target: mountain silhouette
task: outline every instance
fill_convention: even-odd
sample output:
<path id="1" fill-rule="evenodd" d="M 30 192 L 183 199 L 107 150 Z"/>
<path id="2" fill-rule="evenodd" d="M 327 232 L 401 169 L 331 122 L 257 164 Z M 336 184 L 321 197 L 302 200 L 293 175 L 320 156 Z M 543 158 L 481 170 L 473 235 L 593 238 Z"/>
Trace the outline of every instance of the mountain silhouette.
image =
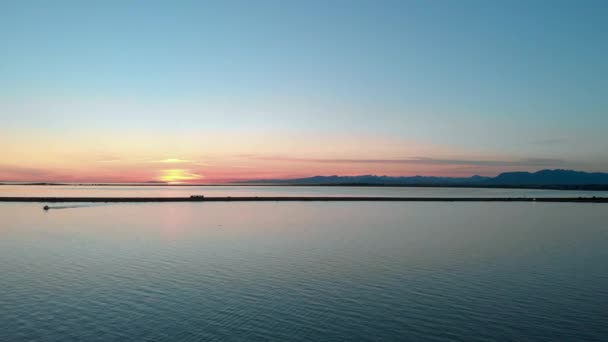
<path id="1" fill-rule="evenodd" d="M 492 178 L 487 181 L 489 184 L 504 185 L 608 185 L 608 173 L 591 173 L 579 171 L 557 169 L 555 170 L 542 170 L 534 173 L 526 172 L 508 172 L 499 174 L 497 177 Z"/>
<path id="2" fill-rule="evenodd" d="M 423 176 L 406 176 L 400 177 L 369 175 L 351 176 L 320 176 L 292 179 L 277 179 L 249 181 L 245 183 L 262 184 L 307 185 L 394 185 L 413 186 L 417 185 L 424 186 L 503 186 L 516 187 L 520 186 L 531 187 L 569 187 L 582 186 L 589 187 L 598 186 L 602 188 L 608 187 L 608 173 L 593 173 L 578 171 L 558 169 L 554 170 L 542 170 L 534 173 L 526 172 L 508 172 L 502 173 L 495 177 L 485 177 L 476 175 L 471 177 L 445 177 Z"/>

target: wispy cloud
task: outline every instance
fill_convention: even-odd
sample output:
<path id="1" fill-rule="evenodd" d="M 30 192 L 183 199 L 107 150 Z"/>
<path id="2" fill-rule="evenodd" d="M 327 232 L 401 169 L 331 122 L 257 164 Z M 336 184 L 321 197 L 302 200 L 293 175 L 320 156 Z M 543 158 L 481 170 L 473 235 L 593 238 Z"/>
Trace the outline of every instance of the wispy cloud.
<path id="1" fill-rule="evenodd" d="M 159 160 L 147 161 L 150 163 L 171 164 L 188 164 L 200 166 L 212 166 L 212 164 L 203 162 L 197 160 L 193 160 L 174 158 L 169 158 L 167 159 Z"/>
<path id="2" fill-rule="evenodd" d="M 109 158 L 95 161 L 98 163 L 112 163 L 135 164 L 145 163 L 148 164 L 189 164 L 201 166 L 211 166 L 212 164 L 207 163 L 196 160 L 175 158 L 157 159 L 144 159 L 146 158 L 130 159 Z"/>
<path id="3" fill-rule="evenodd" d="M 98 160 L 95 162 L 102 163 L 118 163 L 122 161 L 123 160 L 117 159 L 110 159 L 106 160 Z"/>
<path id="4" fill-rule="evenodd" d="M 528 158 L 508 160 L 493 160 L 471 159 L 448 159 L 421 157 L 415 157 L 399 159 L 361 159 L 339 158 L 300 158 L 277 156 L 247 156 L 247 158 L 259 160 L 295 162 L 329 163 L 342 164 L 388 164 L 433 165 L 460 165 L 483 166 L 526 166 L 531 167 L 536 166 L 540 167 L 545 166 L 563 165 L 567 163 L 565 160 L 549 158 Z"/>
<path id="5" fill-rule="evenodd" d="M 4 180 L 20 179 L 19 180 L 25 179 L 42 180 L 55 178 L 57 175 L 57 173 L 53 171 L 40 168 L 23 167 L 6 165 L 0 165 L 0 177 Z"/>
<path id="6" fill-rule="evenodd" d="M 157 163 L 167 163 L 171 164 L 186 163 L 192 163 L 196 161 L 191 160 L 187 160 L 176 158 L 167 158 L 169 159 L 158 160 L 152 161 L 150 162 Z"/>

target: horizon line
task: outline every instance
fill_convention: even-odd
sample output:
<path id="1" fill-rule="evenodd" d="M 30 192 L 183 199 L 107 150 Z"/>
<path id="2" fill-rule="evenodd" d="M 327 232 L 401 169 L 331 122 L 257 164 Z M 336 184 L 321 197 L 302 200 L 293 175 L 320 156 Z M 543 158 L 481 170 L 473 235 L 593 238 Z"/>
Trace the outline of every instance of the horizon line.
<path id="1" fill-rule="evenodd" d="M 316 175 L 300 177 L 262 178 L 240 179 L 241 178 L 223 179 L 218 178 L 216 182 L 203 183 L 185 182 L 155 181 L 155 180 L 135 182 L 105 181 L 58 181 L 30 180 L 26 181 L 0 180 L 0 185 L 131 185 L 135 186 L 142 185 L 152 186 L 156 185 L 161 186 L 203 186 L 226 185 L 247 185 L 252 182 L 259 182 L 251 185 L 265 185 L 260 183 L 266 181 L 270 182 L 308 179 L 320 177 L 339 177 L 343 178 L 354 177 L 402 178 L 414 178 L 419 177 L 430 178 L 453 179 L 470 179 L 476 177 L 487 178 L 491 179 L 505 173 L 525 173 L 532 174 L 544 171 L 570 171 L 590 174 L 603 173 L 608 173 L 600 171 L 583 171 L 571 169 L 559 168 L 553 169 L 541 169 L 534 171 L 508 171 L 499 173 L 495 176 L 484 176 L 477 174 L 473 174 L 469 176 L 448 176 L 420 175 L 420 174 L 409 176 L 403 175 L 395 176 L 372 174 L 365 174 L 343 175 L 336 174 L 326 175 Z M 282 185 L 291 185 L 289 184 L 279 184 Z"/>

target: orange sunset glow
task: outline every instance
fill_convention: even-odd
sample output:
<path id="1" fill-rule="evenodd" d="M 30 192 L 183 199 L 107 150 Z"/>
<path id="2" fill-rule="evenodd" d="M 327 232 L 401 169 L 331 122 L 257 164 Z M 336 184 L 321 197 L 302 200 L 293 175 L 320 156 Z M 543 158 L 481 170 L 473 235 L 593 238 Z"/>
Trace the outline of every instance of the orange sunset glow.
<path id="1" fill-rule="evenodd" d="M 146 134 L 134 139 L 123 133 L 123 127 L 98 128 L 89 126 L 58 136 L 33 128 L 20 132 L 10 131 L 0 137 L 3 159 L 0 163 L 0 181 L 35 182 L 97 182 L 136 183 L 145 182 L 188 183 L 217 183 L 263 179 L 307 177 L 317 175 L 356 175 L 371 174 L 395 176 L 429 175 L 446 176 L 494 175 L 506 171 L 561 166 L 565 162 L 558 159 L 523 157 L 511 152 L 491 153 L 481 146 L 473 149 L 396 136 L 378 137 L 366 134 L 315 134 L 274 130 L 265 134 L 246 132 L 237 134 L 226 131 L 216 131 L 203 135 L 190 132 L 175 134 L 169 131 L 159 132 L 155 138 Z"/>
<path id="2" fill-rule="evenodd" d="M 168 170 L 163 170 L 161 175 L 158 180 L 172 184 L 178 184 L 191 181 L 196 181 L 204 178 L 203 176 L 189 172 L 188 170 L 178 169 L 170 169 Z"/>

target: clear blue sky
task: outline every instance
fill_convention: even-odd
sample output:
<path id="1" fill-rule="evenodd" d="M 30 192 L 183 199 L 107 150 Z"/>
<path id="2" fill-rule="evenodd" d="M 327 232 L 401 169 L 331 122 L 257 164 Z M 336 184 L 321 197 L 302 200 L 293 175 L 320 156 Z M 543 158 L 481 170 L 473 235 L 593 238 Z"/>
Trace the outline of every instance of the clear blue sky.
<path id="1" fill-rule="evenodd" d="M 608 172 L 608 1 L 155 1 L 1 1 L 0 6 L 0 142 L 9 147 L 0 152 L 0 169 L 44 169 L 68 159 L 82 158 L 84 166 L 67 165 L 66 169 L 91 166 L 84 153 L 125 159 L 127 153 L 103 137 L 129 145 L 132 140 L 163 142 L 167 148 L 153 153 L 142 147 L 125 148 L 139 158 L 212 159 L 230 169 L 229 159 L 244 155 L 253 160 L 294 161 L 314 163 L 327 157 L 323 171 L 383 173 L 382 163 L 370 161 L 368 170 L 361 166 L 364 160 L 383 159 L 433 158 L 442 161 L 411 172 L 411 164 L 386 167 L 388 174 L 434 171 L 433 165 L 453 163 L 454 169 L 442 169 L 439 173 L 480 173 L 493 174 L 498 168 L 488 168 L 482 160 L 500 160 L 512 168 L 530 170 L 553 166 Z M 41 163 L 19 157 L 21 150 L 35 150 L 45 144 L 55 144 Z M 231 141 L 217 146 L 196 138 L 209 136 Z M 355 169 L 342 160 L 328 168 L 329 160 L 362 159 Z M 353 149 L 347 142 L 365 142 Z M 287 167 L 284 176 L 294 173 Z"/>

